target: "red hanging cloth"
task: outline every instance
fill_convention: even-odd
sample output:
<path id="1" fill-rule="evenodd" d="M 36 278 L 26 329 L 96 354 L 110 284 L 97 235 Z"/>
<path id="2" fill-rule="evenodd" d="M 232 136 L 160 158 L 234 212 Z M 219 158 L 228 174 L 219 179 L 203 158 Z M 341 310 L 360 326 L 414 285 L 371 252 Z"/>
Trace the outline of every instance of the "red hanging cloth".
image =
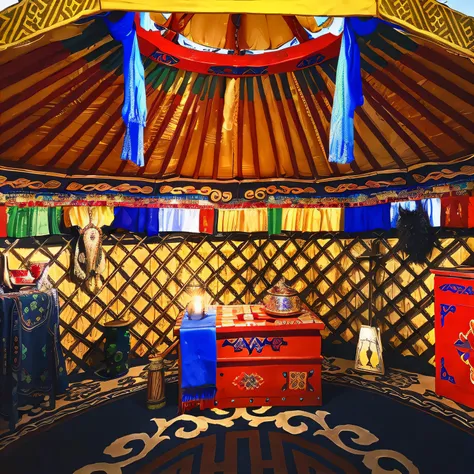
<path id="1" fill-rule="evenodd" d="M 0 238 L 4 238 L 7 237 L 7 211 L 6 206 L 0 206 Z"/>
<path id="2" fill-rule="evenodd" d="M 441 218 L 442 227 L 463 228 L 468 228 L 468 220 L 469 198 L 468 196 L 457 196 L 455 197 L 450 197 L 442 198 L 442 214 Z"/>

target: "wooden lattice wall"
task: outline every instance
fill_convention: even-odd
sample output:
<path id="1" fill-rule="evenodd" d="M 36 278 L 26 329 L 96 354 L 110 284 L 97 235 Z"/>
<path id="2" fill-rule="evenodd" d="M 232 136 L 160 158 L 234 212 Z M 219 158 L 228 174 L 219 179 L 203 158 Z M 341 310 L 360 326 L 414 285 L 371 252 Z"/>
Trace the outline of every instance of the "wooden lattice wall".
<path id="1" fill-rule="evenodd" d="M 400 354 L 416 356 L 428 363 L 434 364 L 433 279 L 428 266 L 407 264 L 402 254 L 397 251 L 397 239 L 389 235 L 353 237 L 340 234 L 289 234 L 282 236 L 228 234 L 224 236 L 210 236 L 186 234 L 171 234 L 152 239 L 137 235 L 119 234 L 108 236 L 104 243 L 107 261 L 103 287 L 97 295 L 88 294 L 84 287 L 72 283 L 69 277 L 73 236 L 0 241 L 1 251 L 8 252 L 10 269 L 23 268 L 31 261 L 51 261 L 50 279 L 59 290 L 61 306 L 61 337 L 69 372 L 86 367 L 86 360 L 99 353 L 100 332 L 95 324 L 122 317 L 131 319 L 132 355 L 144 357 L 168 347 L 173 341 L 172 329 L 175 319 L 188 300 L 185 287 L 195 281 L 206 285 L 211 302 L 226 304 L 257 302 L 279 277 L 284 276 L 301 294 L 303 300 L 321 316 L 327 326 L 324 335 L 327 343 L 356 343 L 359 325 L 367 322 L 369 263 L 357 258 L 370 248 L 374 238 L 379 239 L 382 256 L 376 268 L 375 302 L 378 310 L 377 321 L 383 332 L 384 346 Z M 430 266 L 457 266 L 473 253 L 474 237 L 439 231 L 441 249 L 433 251 Z"/>

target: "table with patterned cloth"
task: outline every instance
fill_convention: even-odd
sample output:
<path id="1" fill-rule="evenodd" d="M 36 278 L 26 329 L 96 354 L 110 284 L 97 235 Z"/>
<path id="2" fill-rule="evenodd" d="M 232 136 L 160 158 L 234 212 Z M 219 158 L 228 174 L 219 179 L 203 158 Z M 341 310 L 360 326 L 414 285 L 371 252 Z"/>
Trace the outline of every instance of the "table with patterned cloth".
<path id="1" fill-rule="evenodd" d="M 316 406 L 322 404 L 321 375 L 321 332 L 324 328 L 324 323 L 313 313 L 305 308 L 300 316 L 288 318 L 277 318 L 267 315 L 262 305 L 216 306 L 216 339 L 217 361 L 216 384 L 217 392 L 214 399 L 188 402 L 183 402 L 180 395 L 180 411 L 185 412 L 196 406 L 202 408 L 220 408 L 262 406 Z M 174 335 L 179 336 L 183 317 L 181 312 L 174 329 Z M 183 368 L 180 360 L 179 369 Z"/>
<path id="2" fill-rule="evenodd" d="M 10 429 L 14 429 L 18 420 L 18 408 L 22 406 L 47 406 L 54 408 L 56 395 L 65 391 L 68 385 L 63 356 L 59 340 L 59 306 L 56 290 L 0 294 L 0 349 L 2 364 L 0 375 L 0 403 L 1 413 L 9 418 Z"/>

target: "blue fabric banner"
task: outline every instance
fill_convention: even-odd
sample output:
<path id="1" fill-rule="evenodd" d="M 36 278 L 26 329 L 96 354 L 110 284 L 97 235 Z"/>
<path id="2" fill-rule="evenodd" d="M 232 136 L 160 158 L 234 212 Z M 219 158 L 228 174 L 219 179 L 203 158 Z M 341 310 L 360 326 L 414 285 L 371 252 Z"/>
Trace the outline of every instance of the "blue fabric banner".
<path id="1" fill-rule="evenodd" d="M 182 402 L 187 402 L 197 400 L 211 399 L 215 397 L 216 391 L 216 378 L 217 360 L 216 337 L 216 319 L 215 308 L 212 313 L 208 312 L 204 318 L 200 320 L 190 320 L 185 313 L 180 331 L 181 371 Z"/>
<path id="2" fill-rule="evenodd" d="M 120 20 L 113 22 L 106 18 L 105 20 L 108 26 L 110 32 L 114 39 L 121 42 L 123 46 L 124 99 L 122 114 L 126 127 L 121 159 L 125 160 L 129 160 L 140 166 L 144 166 L 144 127 L 146 126 L 147 112 L 144 70 L 137 38 L 134 21 L 135 12 L 126 12 Z"/>
<path id="3" fill-rule="evenodd" d="M 352 207 L 346 207 L 344 214 L 344 230 L 347 232 L 363 232 L 375 230 L 390 230 L 391 225 L 390 220 L 390 216 L 391 204 L 379 204 L 374 206 Z"/>
<path id="4" fill-rule="evenodd" d="M 355 18 L 345 18 L 343 35 L 338 62 L 336 76 L 336 86 L 333 103 L 330 128 L 329 161 L 342 164 L 349 163 L 354 160 L 354 114 L 357 107 L 361 106 L 364 102 L 360 64 L 360 52 L 356 35 L 366 35 L 372 33 L 377 25 L 378 19 L 362 20 Z"/>
<path id="5" fill-rule="evenodd" d="M 131 232 L 144 233 L 146 232 L 148 236 L 158 235 L 158 208 L 142 208 L 122 207 L 115 207 L 114 212 L 115 216 L 112 225 L 113 227 L 131 231 Z"/>

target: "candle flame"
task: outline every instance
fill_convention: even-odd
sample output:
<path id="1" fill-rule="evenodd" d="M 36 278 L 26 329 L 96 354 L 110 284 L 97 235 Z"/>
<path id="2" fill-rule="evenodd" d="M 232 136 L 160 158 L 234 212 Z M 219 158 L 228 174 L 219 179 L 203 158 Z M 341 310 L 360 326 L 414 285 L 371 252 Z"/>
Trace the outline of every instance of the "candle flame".
<path id="1" fill-rule="evenodd" d="M 193 299 L 193 305 L 194 313 L 197 314 L 202 314 L 203 306 L 202 296 L 195 296 Z"/>

